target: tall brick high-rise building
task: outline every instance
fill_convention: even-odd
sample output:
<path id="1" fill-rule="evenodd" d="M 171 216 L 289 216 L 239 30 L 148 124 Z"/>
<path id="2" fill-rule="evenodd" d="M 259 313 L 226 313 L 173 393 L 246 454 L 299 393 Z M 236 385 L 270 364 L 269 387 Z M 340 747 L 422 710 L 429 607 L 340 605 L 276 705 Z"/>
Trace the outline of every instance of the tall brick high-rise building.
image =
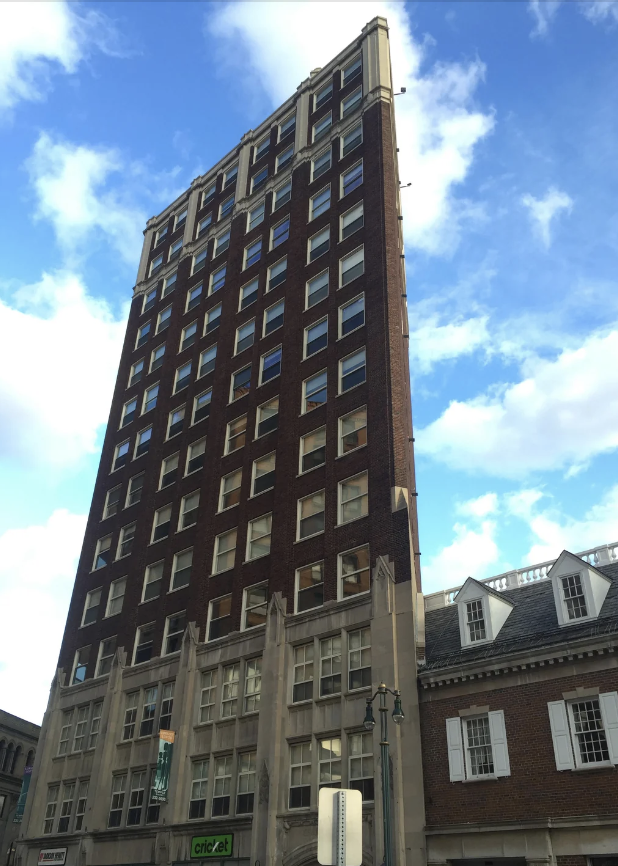
<path id="1" fill-rule="evenodd" d="M 423 803 L 415 661 L 417 596 L 420 590 L 408 360 L 408 332 L 392 85 L 386 21 L 376 17 L 351 46 L 300 84 L 293 96 L 147 226 L 122 357 L 69 614 L 26 811 L 17 866 L 33 866 L 43 848 L 67 852 L 42 857 L 74 866 L 189 863 L 205 859 L 203 837 L 232 835 L 227 852 L 235 862 L 295 866 L 316 862 L 317 789 L 323 785 L 358 788 L 362 793 L 364 864 L 380 864 L 383 858 L 378 733 L 364 730 L 365 700 L 381 681 L 402 691 L 405 722 L 391 728 L 391 782 L 397 862 L 422 862 Z M 175 732 L 167 798 L 160 803 L 151 795 L 161 729 Z"/>

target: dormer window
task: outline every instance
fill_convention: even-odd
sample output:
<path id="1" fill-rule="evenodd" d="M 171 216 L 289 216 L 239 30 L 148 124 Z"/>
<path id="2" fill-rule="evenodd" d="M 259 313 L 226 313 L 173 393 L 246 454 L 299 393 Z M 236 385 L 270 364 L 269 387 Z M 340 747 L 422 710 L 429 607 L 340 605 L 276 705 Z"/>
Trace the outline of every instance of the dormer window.
<path id="1" fill-rule="evenodd" d="M 469 577 L 465 584 L 459 591 L 456 598 L 459 615 L 460 638 L 462 648 L 469 648 L 495 640 L 513 609 L 514 603 L 502 593 Z"/>
<path id="2" fill-rule="evenodd" d="M 574 620 L 587 617 L 588 613 L 585 600 L 585 596 L 582 584 L 581 575 L 575 574 L 561 578 L 563 597 L 567 615 L 569 620 Z"/>
<path id="3" fill-rule="evenodd" d="M 466 610 L 468 633 L 470 643 L 486 640 L 486 634 L 485 619 L 483 611 L 483 605 L 482 598 L 466 603 Z"/>
<path id="4" fill-rule="evenodd" d="M 564 627 L 595 619 L 599 616 L 610 586 L 611 582 L 604 574 L 592 565 L 567 551 L 563 551 L 548 573 L 548 578 L 552 581 L 558 624 Z"/>

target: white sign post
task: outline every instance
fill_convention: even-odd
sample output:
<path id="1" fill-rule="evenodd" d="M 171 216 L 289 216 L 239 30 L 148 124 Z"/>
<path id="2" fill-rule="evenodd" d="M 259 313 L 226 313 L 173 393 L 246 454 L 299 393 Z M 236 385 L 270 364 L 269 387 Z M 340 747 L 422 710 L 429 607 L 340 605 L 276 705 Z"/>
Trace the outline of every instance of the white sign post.
<path id="1" fill-rule="evenodd" d="M 362 799 L 360 791 L 348 789 L 321 788 L 319 792 L 318 811 L 318 847 L 317 858 L 320 866 L 362 866 Z"/>

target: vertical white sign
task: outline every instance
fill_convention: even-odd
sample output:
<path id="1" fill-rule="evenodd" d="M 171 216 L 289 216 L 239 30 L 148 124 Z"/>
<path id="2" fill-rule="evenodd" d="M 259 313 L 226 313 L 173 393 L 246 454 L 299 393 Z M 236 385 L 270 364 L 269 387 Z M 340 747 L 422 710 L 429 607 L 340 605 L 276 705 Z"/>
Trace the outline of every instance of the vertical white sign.
<path id="1" fill-rule="evenodd" d="M 359 790 L 323 788 L 319 790 L 318 813 L 318 847 L 317 858 L 321 866 L 362 866 L 362 798 Z"/>

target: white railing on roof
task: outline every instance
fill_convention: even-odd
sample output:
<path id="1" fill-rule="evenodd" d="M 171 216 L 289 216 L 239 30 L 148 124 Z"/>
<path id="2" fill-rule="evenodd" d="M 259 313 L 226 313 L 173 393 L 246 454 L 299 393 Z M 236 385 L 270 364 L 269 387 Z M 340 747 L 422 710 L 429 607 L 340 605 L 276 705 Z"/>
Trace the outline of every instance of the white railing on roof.
<path id="1" fill-rule="evenodd" d="M 480 580 L 479 582 L 487 585 L 493 589 L 499 591 L 521 587 L 547 579 L 549 570 L 556 560 L 548 561 Z M 618 542 L 600 546 L 575 554 L 575 555 L 594 566 L 605 565 L 618 562 Z M 456 596 L 462 585 L 424 596 L 426 610 L 431 610 L 447 606 L 453 603 Z"/>

